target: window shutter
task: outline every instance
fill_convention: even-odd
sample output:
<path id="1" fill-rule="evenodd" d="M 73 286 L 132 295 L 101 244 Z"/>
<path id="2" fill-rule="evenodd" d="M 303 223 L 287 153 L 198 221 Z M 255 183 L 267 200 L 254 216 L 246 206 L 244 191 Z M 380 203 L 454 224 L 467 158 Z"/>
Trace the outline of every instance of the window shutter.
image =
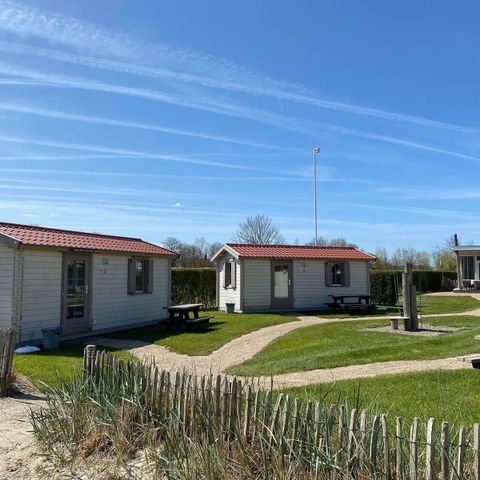
<path id="1" fill-rule="evenodd" d="M 331 272 L 332 266 L 330 262 L 325 262 L 324 266 L 325 270 L 325 286 L 327 287 L 331 286 Z"/>
<path id="2" fill-rule="evenodd" d="M 131 295 L 135 293 L 135 278 L 134 263 L 132 258 L 129 258 L 128 261 L 127 289 L 127 293 Z"/>
<path id="3" fill-rule="evenodd" d="M 145 262 L 147 266 L 147 285 L 146 292 L 150 294 L 154 293 L 153 292 L 153 283 L 154 265 L 154 261 L 155 260 L 151 259 L 146 262 Z"/>
<path id="4" fill-rule="evenodd" d="M 345 287 L 349 287 L 350 285 L 350 262 L 344 262 L 344 266 L 343 271 L 344 281 L 343 283 Z"/>
<path id="5" fill-rule="evenodd" d="M 225 261 L 224 266 L 224 287 L 225 289 L 229 287 L 231 275 L 231 265 L 229 261 Z"/>
<path id="6" fill-rule="evenodd" d="M 234 289 L 236 288 L 236 262 L 232 262 L 230 263 L 231 267 L 231 278 L 230 287 Z"/>

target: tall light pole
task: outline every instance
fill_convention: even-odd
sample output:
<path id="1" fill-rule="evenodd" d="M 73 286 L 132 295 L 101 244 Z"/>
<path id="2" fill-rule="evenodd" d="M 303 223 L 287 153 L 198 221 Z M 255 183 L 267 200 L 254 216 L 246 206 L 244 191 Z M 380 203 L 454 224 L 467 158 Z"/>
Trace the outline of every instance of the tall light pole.
<path id="1" fill-rule="evenodd" d="M 316 173 L 317 155 L 320 151 L 319 147 L 315 146 L 314 148 L 313 146 L 313 165 L 314 187 L 314 231 L 315 229 L 314 242 L 315 246 L 319 245 L 318 244 L 318 238 L 317 215 L 317 184 Z"/>

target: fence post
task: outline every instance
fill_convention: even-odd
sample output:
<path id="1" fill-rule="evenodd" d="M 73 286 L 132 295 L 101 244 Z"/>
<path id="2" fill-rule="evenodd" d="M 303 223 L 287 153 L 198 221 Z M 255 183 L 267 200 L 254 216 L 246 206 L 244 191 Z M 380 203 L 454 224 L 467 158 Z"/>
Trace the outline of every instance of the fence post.
<path id="1" fill-rule="evenodd" d="M 480 424 L 475 422 L 473 430 L 474 439 L 473 443 L 474 453 L 474 476 L 475 480 L 480 480 Z"/>
<path id="2" fill-rule="evenodd" d="M 425 480 L 433 480 L 434 474 L 434 430 L 435 422 L 434 418 L 430 418 L 427 423 L 427 435 L 426 442 L 427 440 L 426 455 L 426 463 Z"/>
<path id="3" fill-rule="evenodd" d="M 417 478 L 418 449 L 418 430 L 419 418 L 415 417 L 411 426 L 410 433 L 410 480 L 416 480 Z"/>
<path id="4" fill-rule="evenodd" d="M 13 354 L 15 343 L 15 330 L 13 329 L 0 330 L 0 398 L 6 395 L 10 385 L 10 378 L 13 360 Z"/>
<path id="5" fill-rule="evenodd" d="M 457 477 L 461 478 L 463 477 L 463 473 L 465 453 L 465 429 L 462 425 L 459 430 L 458 441 L 458 445 L 457 462 L 456 466 L 457 472 Z"/>
<path id="6" fill-rule="evenodd" d="M 402 444 L 403 436 L 402 429 L 403 431 L 402 418 L 397 416 L 396 421 L 396 469 L 395 467 L 396 472 L 396 476 L 397 480 L 401 480 L 403 478 L 402 451 Z"/>
<path id="7" fill-rule="evenodd" d="M 441 472 L 443 480 L 449 480 L 449 460 L 450 462 L 449 453 L 450 446 L 449 441 L 449 424 L 445 420 L 442 424 L 441 433 L 441 445 L 442 449 L 441 456 Z"/>
<path id="8" fill-rule="evenodd" d="M 84 350 L 84 376 L 87 377 L 91 375 L 92 375 L 93 365 L 94 363 L 96 346 L 94 345 L 87 345 Z"/>

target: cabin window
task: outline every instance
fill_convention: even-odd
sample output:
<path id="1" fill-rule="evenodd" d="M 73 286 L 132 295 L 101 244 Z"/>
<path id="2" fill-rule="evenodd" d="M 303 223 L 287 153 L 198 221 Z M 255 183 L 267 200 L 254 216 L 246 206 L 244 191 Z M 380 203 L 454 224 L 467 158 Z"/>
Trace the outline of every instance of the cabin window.
<path id="1" fill-rule="evenodd" d="M 233 289 L 236 288 L 236 264 L 234 260 L 227 260 L 224 265 L 224 288 L 229 288 Z"/>
<path id="2" fill-rule="evenodd" d="M 132 295 L 136 294 L 153 293 L 153 260 L 137 258 L 133 258 L 128 260 L 128 293 Z"/>
<path id="3" fill-rule="evenodd" d="M 332 263 L 331 270 L 331 285 L 334 286 L 340 286 L 344 285 L 344 281 L 345 275 L 344 276 L 345 268 L 345 264 L 344 262 L 340 262 L 338 263 Z"/>
<path id="4" fill-rule="evenodd" d="M 325 262 L 325 286 L 330 287 L 337 287 L 341 286 L 348 287 L 350 286 L 350 262 L 345 262 L 334 261 L 332 262 Z"/>
<path id="5" fill-rule="evenodd" d="M 475 257 L 471 256 L 463 256 L 461 257 L 462 267 L 462 278 L 468 280 L 474 280 L 475 278 L 475 268 L 474 261 Z"/>

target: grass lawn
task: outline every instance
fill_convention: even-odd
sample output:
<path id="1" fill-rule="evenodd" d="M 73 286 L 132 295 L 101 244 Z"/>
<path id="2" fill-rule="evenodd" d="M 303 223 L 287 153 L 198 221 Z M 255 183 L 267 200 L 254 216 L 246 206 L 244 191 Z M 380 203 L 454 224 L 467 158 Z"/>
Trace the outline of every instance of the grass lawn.
<path id="1" fill-rule="evenodd" d="M 14 355 L 13 369 L 27 377 L 41 390 L 42 386 L 41 381 L 52 384 L 56 383 L 59 377 L 68 378 L 75 372 L 81 370 L 83 363 L 83 353 L 85 345 L 73 343 L 61 343 L 58 350 L 41 351 L 37 353 Z M 111 351 L 125 359 L 133 358 L 129 354 L 124 351 L 101 347 L 101 349 Z"/>
<path id="2" fill-rule="evenodd" d="M 480 308 L 480 301 L 468 295 L 446 296 L 417 295 L 417 309 L 419 313 L 424 315 L 448 313 L 459 313 Z M 399 308 L 390 306 L 385 309 L 376 309 L 369 312 L 362 310 L 352 310 L 348 312 L 337 312 L 330 310 L 323 310 L 312 314 L 322 317 L 348 318 L 366 316 L 399 315 Z M 399 303 L 401 306 L 401 298 Z"/>
<path id="3" fill-rule="evenodd" d="M 163 326 L 151 326 L 128 330 L 108 335 L 113 338 L 134 339 L 165 346 L 175 352 L 190 355 L 207 355 L 237 337 L 262 328 L 298 320 L 296 317 L 276 314 L 227 314 L 223 312 L 215 311 L 213 312 L 201 312 L 207 315 L 214 315 L 209 324 L 200 325 L 193 331 L 188 331 L 184 329 L 174 329 Z"/>
<path id="4" fill-rule="evenodd" d="M 458 316 L 453 317 L 436 317 L 424 320 L 432 325 L 445 325 L 465 328 L 465 330 L 433 337 L 415 337 L 384 332 L 367 332 L 362 330 L 368 327 L 385 326 L 388 320 L 353 321 L 311 326 L 293 331 L 273 342 L 262 351 L 246 362 L 230 369 L 230 373 L 248 376 L 267 375 L 375 362 L 394 360 L 430 359 L 451 357 L 463 354 L 480 352 L 480 342 L 474 340 L 474 335 L 480 335 L 480 317 Z"/>
<path id="5" fill-rule="evenodd" d="M 417 308 L 419 312 L 424 315 L 432 314 L 455 313 L 465 312 L 469 310 L 480 309 L 480 301 L 470 296 L 460 294 L 457 296 L 445 296 L 427 295 L 417 296 Z"/>
<path id="6" fill-rule="evenodd" d="M 419 417 L 424 421 L 431 417 L 435 417 L 437 421 L 446 420 L 452 423 L 457 427 L 461 424 L 468 426 L 480 421 L 480 371 L 473 369 L 466 370 L 421 372 L 395 375 L 389 375 L 368 379 L 343 381 L 332 384 L 322 384 L 303 388 L 289 389 L 283 391 L 302 399 L 315 401 L 322 400 L 328 404 L 339 402 L 344 404 L 350 408 L 366 409 L 372 413 L 386 413 L 393 419 L 397 416 L 401 416 L 407 421 L 411 421 L 415 415 Z"/>

